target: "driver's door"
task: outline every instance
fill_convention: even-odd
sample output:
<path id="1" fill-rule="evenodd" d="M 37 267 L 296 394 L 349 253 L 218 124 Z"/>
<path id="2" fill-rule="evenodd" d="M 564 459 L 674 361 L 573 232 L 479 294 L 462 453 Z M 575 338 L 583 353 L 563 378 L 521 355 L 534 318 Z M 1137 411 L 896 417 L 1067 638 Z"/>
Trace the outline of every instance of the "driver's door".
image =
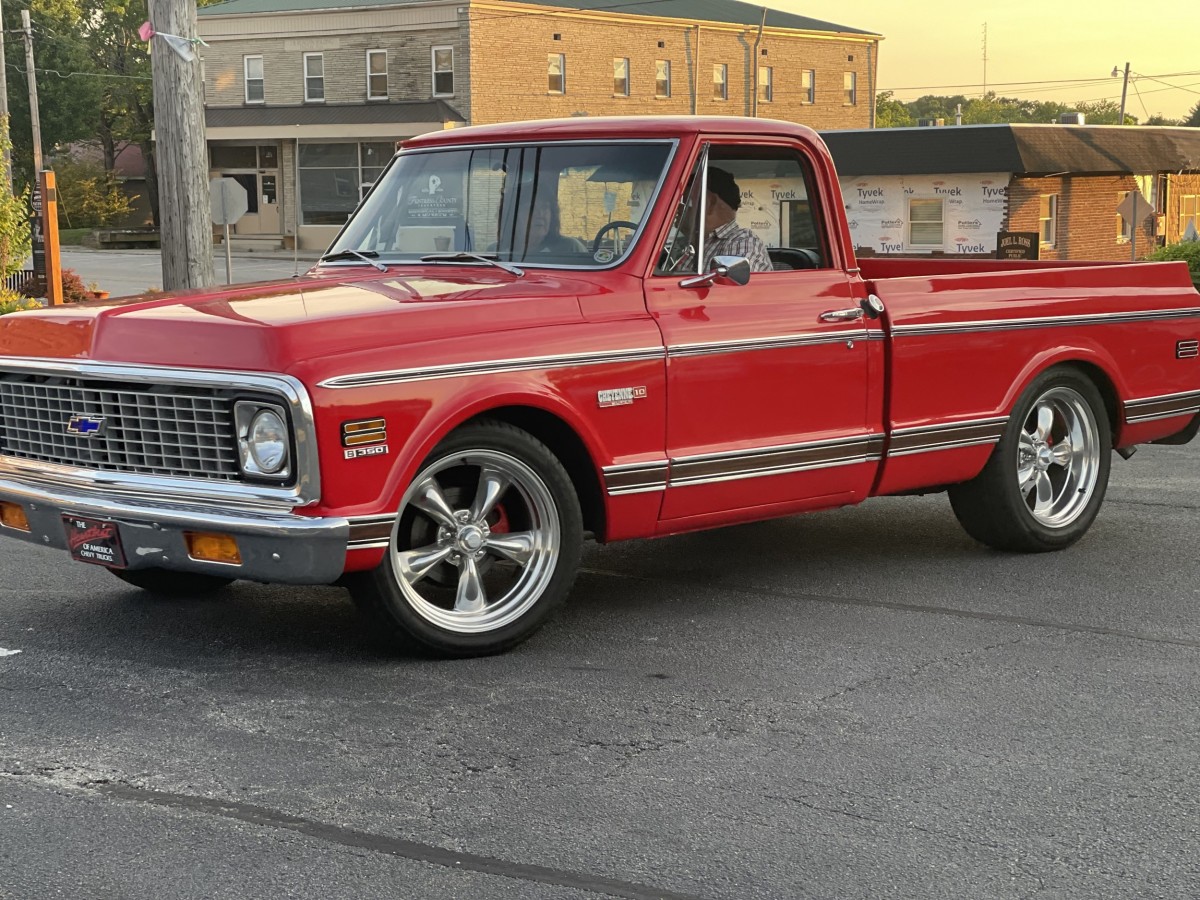
<path id="1" fill-rule="evenodd" d="M 702 152 L 655 274 L 647 281 L 646 302 L 661 329 L 668 353 L 667 447 L 671 472 L 661 514 L 663 532 L 704 524 L 705 519 L 751 518 L 859 501 L 867 494 L 877 469 L 882 441 L 871 378 L 881 379 L 882 333 L 868 318 L 830 318 L 830 312 L 852 317 L 864 292 L 859 281 L 849 277 L 829 245 L 830 221 L 818 201 L 812 161 L 800 146 L 716 144 Z M 736 222 L 768 239 L 787 202 L 787 232 L 795 235 L 797 210 L 810 215 L 815 247 L 805 248 L 815 268 L 752 273 L 745 286 L 718 278 L 712 284 L 686 285 L 700 271 L 699 205 L 709 164 L 719 165 L 737 176 L 743 198 Z"/>

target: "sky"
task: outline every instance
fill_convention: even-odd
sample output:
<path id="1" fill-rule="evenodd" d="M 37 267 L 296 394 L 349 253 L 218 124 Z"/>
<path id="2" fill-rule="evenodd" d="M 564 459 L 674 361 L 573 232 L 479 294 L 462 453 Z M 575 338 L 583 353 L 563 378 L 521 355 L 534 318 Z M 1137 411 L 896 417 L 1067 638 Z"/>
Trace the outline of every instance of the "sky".
<path id="1" fill-rule="evenodd" d="M 894 91 L 897 99 L 909 101 L 926 94 L 979 96 L 985 79 L 984 28 L 987 24 L 986 85 L 998 95 L 1069 103 L 1107 99 L 1120 103 L 1124 66 L 1130 63 L 1131 77 L 1125 111 L 1142 121 L 1154 114 L 1183 119 L 1200 100 L 1200 56 L 1195 43 L 1200 31 L 1200 4 L 1194 0 L 1170 0 L 1162 4 L 1118 2 L 1114 0 L 1010 0 L 1000 3 L 953 0 L 811 0 L 765 0 L 773 8 L 884 35 L 880 50 L 878 89 Z M 1114 66 L 1120 70 L 1120 77 L 1110 77 Z M 1045 84 L 1057 81 L 1074 81 L 1065 85 Z"/>

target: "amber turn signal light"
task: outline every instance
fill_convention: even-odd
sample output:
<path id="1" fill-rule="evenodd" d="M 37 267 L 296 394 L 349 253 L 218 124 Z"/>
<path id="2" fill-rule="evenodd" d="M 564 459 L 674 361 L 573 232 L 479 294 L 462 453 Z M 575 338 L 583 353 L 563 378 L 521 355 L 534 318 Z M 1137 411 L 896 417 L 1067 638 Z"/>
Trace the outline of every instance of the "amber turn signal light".
<path id="1" fill-rule="evenodd" d="M 242 561 L 236 539 L 230 535 L 214 533 L 192 532 L 184 532 L 190 558 L 195 560 L 240 565 Z"/>
<path id="2" fill-rule="evenodd" d="M 32 531 L 25 511 L 21 505 L 9 502 L 0 502 L 0 522 L 5 526 L 26 532 Z"/>

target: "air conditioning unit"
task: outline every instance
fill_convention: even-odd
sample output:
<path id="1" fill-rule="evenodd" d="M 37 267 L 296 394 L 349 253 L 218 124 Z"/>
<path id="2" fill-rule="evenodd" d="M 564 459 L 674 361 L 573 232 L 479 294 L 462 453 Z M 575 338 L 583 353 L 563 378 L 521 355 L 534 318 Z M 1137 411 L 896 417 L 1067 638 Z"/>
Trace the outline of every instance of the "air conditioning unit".
<path id="1" fill-rule="evenodd" d="M 941 127 L 945 125 L 945 118 L 918 118 L 917 123 L 918 127 Z"/>
<path id="2" fill-rule="evenodd" d="M 1068 112 L 1066 113 L 1061 113 L 1059 119 L 1059 124 L 1068 125 L 1085 125 L 1085 114 L 1081 112 Z"/>

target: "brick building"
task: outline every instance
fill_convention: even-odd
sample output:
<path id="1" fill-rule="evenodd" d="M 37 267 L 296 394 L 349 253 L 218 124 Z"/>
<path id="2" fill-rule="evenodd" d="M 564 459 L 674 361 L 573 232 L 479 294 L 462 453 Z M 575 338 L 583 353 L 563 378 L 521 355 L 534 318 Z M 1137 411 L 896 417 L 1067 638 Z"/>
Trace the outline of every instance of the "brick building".
<path id="1" fill-rule="evenodd" d="M 249 191 L 251 210 L 235 228 L 239 239 L 289 245 L 297 233 L 301 248 L 323 249 L 388 159 L 396 141 L 430 130 L 514 120 L 573 116 L 698 114 L 758 116 L 801 122 L 817 128 L 871 128 L 879 43 L 877 34 L 731 0 L 647 0 L 615 4 L 608 0 L 554 0 L 550 3 L 489 0 L 230 0 L 199 10 L 199 33 L 203 40 L 206 126 L 212 175 L 237 178 Z"/>
<path id="2" fill-rule="evenodd" d="M 1135 251 L 1140 257 L 1157 245 L 1179 241 L 1200 210 L 1200 129 L 1150 126 L 1103 126 L 1007 124 L 824 132 L 823 136 L 837 164 L 853 239 L 861 255 L 940 255 L 996 256 L 998 232 L 1036 233 L 1040 259 L 1129 260 Z M 1144 201 L 1127 218 L 1117 211 L 1135 189 Z"/>

